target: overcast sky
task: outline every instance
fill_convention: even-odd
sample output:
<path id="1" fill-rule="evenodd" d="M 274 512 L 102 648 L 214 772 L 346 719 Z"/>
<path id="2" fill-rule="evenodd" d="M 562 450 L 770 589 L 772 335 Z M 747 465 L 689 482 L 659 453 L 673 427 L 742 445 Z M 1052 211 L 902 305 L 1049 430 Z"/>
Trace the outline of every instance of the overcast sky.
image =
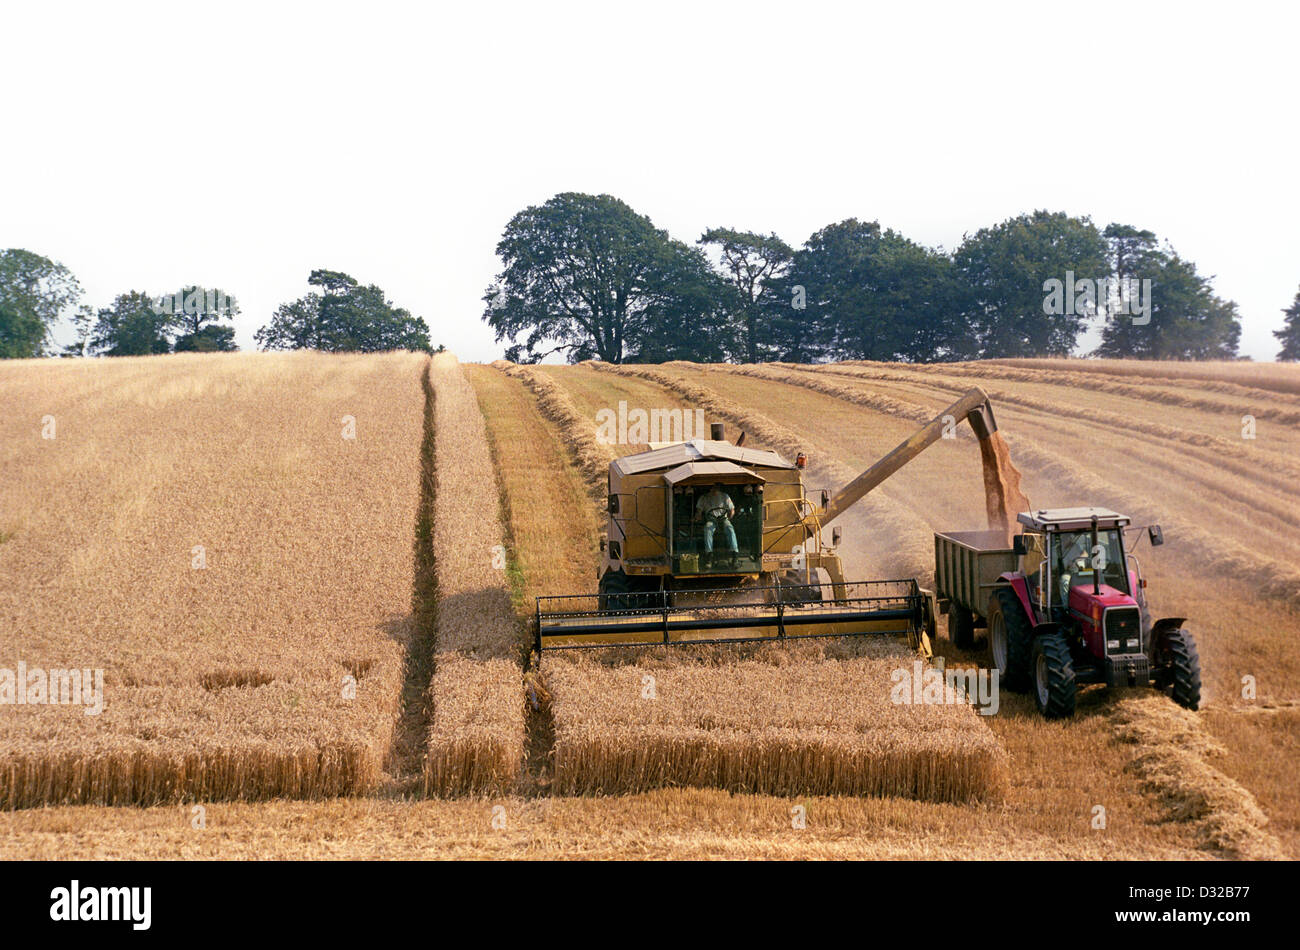
<path id="1" fill-rule="evenodd" d="M 223 287 L 240 301 L 236 341 L 246 350 L 277 304 L 304 294 L 312 268 L 343 269 L 429 321 L 433 338 L 469 361 L 494 359 L 503 351 L 481 319 L 483 291 L 499 267 L 493 247 L 512 214 L 562 191 L 608 192 L 689 243 L 713 225 L 776 233 L 795 246 L 823 225 L 850 217 L 877 221 L 925 244 L 955 247 L 965 233 L 1038 207 L 1145 227 L 1168 240 L 1242 310 L 1242 353 L 1271 360 L 1282 311 L 1300 289 L 1300 76 L 1296 69 L 1297 4 L 1069 4 L 1050 14 L 1043 5 L 742 3 L 569 3 L 422 5 L 376 3 L 62 4 L 1 2 L 0 247 L 24 247 L 63 262 L 78 276 L 95 306 L 130 288 L 159 294 L 189 283 Z"/>

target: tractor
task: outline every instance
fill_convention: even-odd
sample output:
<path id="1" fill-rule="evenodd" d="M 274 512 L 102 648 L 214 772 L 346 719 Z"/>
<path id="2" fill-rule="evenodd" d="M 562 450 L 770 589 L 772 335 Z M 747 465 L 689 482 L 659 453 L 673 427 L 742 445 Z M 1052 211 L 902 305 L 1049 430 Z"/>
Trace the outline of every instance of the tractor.
<path id="1" fill-rule="evenodd" d="M 975 626 L 986 625 L 990 652 L 1002 684 L 1014 691 L 1032 691 L 1038 710 L 1050 719 L 1073 715 L 1080 684 L 1153 687 L 1166 693 L 1178 705 L 1195 710 L 1201 701 L 1201 672 L 1196 644 L 1182 617 L 1167 617 L 1152 621 L 1146 605 L 1145 582 L 1139 561 L 1126 545 L 1126 533 L 1137 533 L 1129 518 L 1105 508 L 1084 507 L 1024 511 L 1016 517 L 1022 528 L 1008 551 L 984 532 L 953 532 L 936 535 L 936 583 L 939 611 L 948 613 L 950 637 L 958 647 L 972 647 Z M 1152 547 L 1163 545 L 1163 534 L 1158 524 L 1144 529 Z"/>

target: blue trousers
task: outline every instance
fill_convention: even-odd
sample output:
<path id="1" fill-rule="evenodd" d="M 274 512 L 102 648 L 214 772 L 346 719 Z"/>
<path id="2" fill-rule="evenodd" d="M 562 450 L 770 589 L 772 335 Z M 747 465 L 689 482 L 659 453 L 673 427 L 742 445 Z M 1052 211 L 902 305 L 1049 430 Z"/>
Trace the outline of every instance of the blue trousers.
<path id="1" fill-rule="evenodd" d="M 712 553 L 714 549 L 714 536 L 716 528 L 720 522 L 723 529 L 723 539 L 729 552 L 738 552 L 737 541 L 734 529 L 729 520 L 718 522 L 710 520 L 704 525 L 704 541 L 706 553 Z"/>

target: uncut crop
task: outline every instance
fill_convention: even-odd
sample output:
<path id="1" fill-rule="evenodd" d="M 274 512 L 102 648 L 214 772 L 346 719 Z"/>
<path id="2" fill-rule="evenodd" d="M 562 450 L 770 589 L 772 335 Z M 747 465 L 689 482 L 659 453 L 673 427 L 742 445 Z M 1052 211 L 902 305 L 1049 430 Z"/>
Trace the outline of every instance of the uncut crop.
<path id="1" fill-rule="evenodd" d="M 433 358 L 429 370 L 435 409 L 435 471 L 433 553 L 438 589 L 434 670 L 430 690 L 433 708 L 425 770 L 426 790 L 441 796 L 510 789 L 518 782 L 524 751 L 524 714 L 519 631 L 507 590 L 499 490 L 484 423 L 475 394 L 454 356 L 441 353 Z"/>
<path id="2" fill-rule="evenodd" d="M 949 704 L 896 704 L 890 699 L 895 669 L 910 677 L 917 657 L 900 644 L 886 641 L 858 647 L 859 656 L 837 659 L 825 656 L 786 657 L 775 646 L 747 659 L 707 666 L 674 660 L 607 665 L 588 659 L 554 661 L 545 669 L 555 723 L 555 789 L 562 792 L 616 794 L 666 786 L 716 787 L 732 791 L 778 795 L 823 794 L 894 796 L 936 801 L 965 801 L 999 796 L 1006 779 L 1006 755 L 975 711 L 948 691 Z"/>
<path id="3" fill-rule="evenodd" d="M 424 356 L 343 356 L 297 353 L 18 362 L 0 366 L 0 466 L 6 476 L 0 514 L 0 667 L 103 669 L 106 705 L 98 717 L 70 705 L 0 705 L 0 806 L 17 807 L 63 802 L 131 803 L 348 794 L 375 786 L 394 727 L 402 675 L 402 644 L 411 632 L 412 536 L 417 506 Z"/>

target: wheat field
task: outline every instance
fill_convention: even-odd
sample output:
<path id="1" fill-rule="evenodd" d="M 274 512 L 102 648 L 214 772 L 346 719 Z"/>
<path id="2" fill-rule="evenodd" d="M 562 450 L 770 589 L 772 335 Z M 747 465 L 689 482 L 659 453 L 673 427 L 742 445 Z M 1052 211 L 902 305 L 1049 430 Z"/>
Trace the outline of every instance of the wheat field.
<path id="1" fill-rule="evenodd" d="M 99 718 L 74 709 L 0 706 L 3 756 L 0 857 L 702 857 L 1190 859 L 1300 857 L 1300 697 L 1295 692 L 1297 461 L 1300 456 L 1300 378 L 1291 367 L 1038 360 L 959 364 L 465 366 L 414 356 L 333 357 L 252 355 L 0 364 L 0 453 L 7 484 L 0 510 L 0 623 L 14 650 L 0 662 L 104 667 L 107 703 Z M 973 385 L 985 387 L 1033 505 L 1102 504 L 1165 526 L 1165 547 L 1139 550 L 1154 613 L 1188 616 L 1204 662 L 1205 707 L 1190 714 L 1151 694 L 1084 689 L 1074 720 L 1044 722 L 1026 696 L 1004 693 L 998 714 L 983 718 L 967 707 L 930 707 L 957 720 L 930 732 L 902 725 L 858 686 L 902 660 L 853 650 L 661 657 L 656 651 L 614 661 L 545 659 L 540 677 L 523 678 L 517 626 L 539 594 L 594 590 L 602 516 L 592 488 L 610 457 L 640 448 L 593 442 L 596 409 L 630 405 L 703 410 L 752 444 L 809 455 L 808 485 L 833 491 Z M 978 445 L 967 434 L 941 441 L 841 518 L 851 576 L 932 578 L 932 532 L 985 526 Z M 391 794 L 395 734 L 418 725 L 419 796 Z M 953 649 L 941 625 L 938 653 L 950 668 L 988 666 L 988 655 Z M 962 767 L 927 773 L 923 756 L 948 757 L 965 742 L 972 753 Z M 414 679 L 410 653 L 426 632 L 433 675 Z M 207 832 L 196 831 L 180 801 L 209 802 Z M 471 554 L 496 537 L 506 557 L 503 571 Z M 332 703 L 330 692 L 346 674 L 357 680 L 356 699 Z M 484 612 L 456 610 L 455 591 L 494 605 Z M 342 416 L 355 416 L 357 440 L 339 438 Z M 190 567 L 196 544 L 207 549 L 205 570 Z M 45 415 L 57 424 L 55 440 L 39 439 Z M 330 801 L 238 801 L 273 795 Z M 648 673 L 658 699 L 642 699 Z"/>
<path id="2" fill-rule="evenodd" d="M 9 705 L 0 714 L 0 803 L 5 807 L 64 802 L 137 803 L 354 794 L 376 787 L 398 715 L 404 643 L 411 636 L 412 534 L 417 504 L 423 360 L 416 356 L 234 355 L 151 359 L 31 361 L 0 364 L 0 467 L 5 474 L 0 530 L 0 667 L 102 669 L 104 710 L 96 716 L 70 705 Z"/>

